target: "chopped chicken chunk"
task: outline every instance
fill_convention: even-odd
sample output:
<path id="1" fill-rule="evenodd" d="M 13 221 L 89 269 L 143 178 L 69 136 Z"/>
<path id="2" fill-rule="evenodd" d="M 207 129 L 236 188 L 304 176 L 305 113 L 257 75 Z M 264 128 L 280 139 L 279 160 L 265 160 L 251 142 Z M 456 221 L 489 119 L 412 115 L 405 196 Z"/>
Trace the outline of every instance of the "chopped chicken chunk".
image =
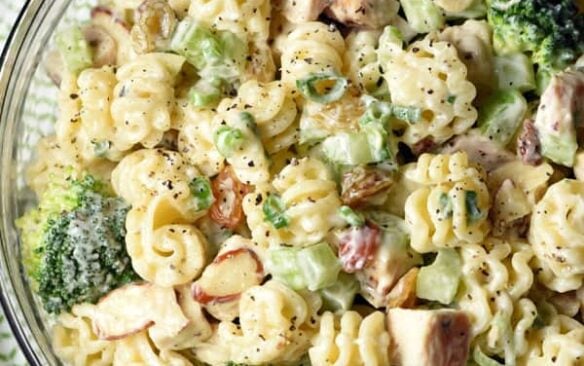
<path id="1" fill-rule="evenodd" d="M 332 3 L 327 12 L 333 18 L 346 25 L 366 28 L 371 29 L 379 29 L 389 24 L 396 15 L 399 9 L 399 3 L 395 0 L 332 0 Z"/>
<path id="2" fill-rule="evenodd" d="M 489 172 L 504 164 L 509 162 L 515 159 L 514 155 L 501 147 L 495 142 L 484 136 L 477 134 L 464 134 L 466 135 L 461 135 L 452 140 L 442 149 L 441 153 L 453 153 L 459 151 L 463 151 L 467 153 L 469 160 L 478 163 L 482 166 Z"/>
<path id="3" fill-rule="evenodd" d="M 441 366 L 466 366 L 471 338 L 471 325 L 468 317 L 463 311 L 449 310 L 416 310 L 393 308 L 387 311 L 388 330 L 392 340 L 392 353 L 393 357 L 392 364 L 397 364 L 403 366 L 420 366 L 424 365 Z"/>

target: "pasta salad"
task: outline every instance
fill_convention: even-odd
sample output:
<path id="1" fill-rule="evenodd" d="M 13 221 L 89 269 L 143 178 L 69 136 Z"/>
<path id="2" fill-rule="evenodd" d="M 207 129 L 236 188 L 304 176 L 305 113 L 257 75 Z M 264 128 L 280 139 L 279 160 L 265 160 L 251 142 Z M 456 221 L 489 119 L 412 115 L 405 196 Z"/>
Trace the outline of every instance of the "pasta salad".
<path id="1" fill-rule="evenodd" d="M 59 90 L 59 116 L 52 134 L 42 139 L 25 178 L 39 201 L 15 223 L 20 230 L 23 266 L 45 316 L 51 320 L 53 349 L 64 364 L 76 366 L 170 365 L 175 366 L 216 365 L 411 366 L 584 365 L 584 6 L 571 0 L 103 0 L 91 10 L 91 19 L 57 34 L 44 64 Z"/>

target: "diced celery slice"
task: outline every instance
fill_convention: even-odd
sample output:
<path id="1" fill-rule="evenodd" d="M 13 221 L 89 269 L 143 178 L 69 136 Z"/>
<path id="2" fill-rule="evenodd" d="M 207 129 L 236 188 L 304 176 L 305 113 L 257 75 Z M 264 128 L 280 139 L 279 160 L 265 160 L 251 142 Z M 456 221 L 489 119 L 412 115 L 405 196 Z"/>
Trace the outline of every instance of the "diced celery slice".
<path id="1" fill-rule="evenodd" d="M 533 90 L 536 88 L 536 83 L 533 64 L 530 58 L 526 55 L 522 53 L 515 53 L 511 54 L 495 56 L 494 61 L 494 69 L 499 89 L 516 89 L 522 92 Z"/>
<path id="2" fill-rule="evenodd" d="M 66 66 L 69 72 L 77 74 L 83 70 L 89 68 L 93 65 L 91 50 L 87 41 L 84 36 L 80 27 L 73 27 L 57 34 L 55 39 L 57 47 Z"/>
<path id="3" fill-rule="evenodd" d="M 503 90 L 494 93 L 479 110 L 479 128 L 482 133 L 490 139 L 499 143 L 504 146 L 509 143 L 522 123 L 528 108 L 527 102 L 521 93 L 513 89 Z"/>
<path id="4" fill-rule="evenodd" d="M 430 265 L 421 268 L 417 276 L 416 291 L 417 297 L 428 300 L 437 301 L 443 304 L 447 305 L 451 303 L 456 295 L 462 274 L 461 272 L 462 262 L 458 253 L 453 249 L 440 249 L 434 262 Z"/>

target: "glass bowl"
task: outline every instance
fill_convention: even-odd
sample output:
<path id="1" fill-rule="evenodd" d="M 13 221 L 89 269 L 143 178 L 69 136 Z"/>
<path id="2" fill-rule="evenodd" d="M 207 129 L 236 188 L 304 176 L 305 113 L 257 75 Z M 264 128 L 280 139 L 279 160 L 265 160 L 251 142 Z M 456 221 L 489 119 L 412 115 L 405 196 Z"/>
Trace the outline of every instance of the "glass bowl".
<path id="1" fill-rule="evenodd" d="M 0 301 L 18 343 L 31 366 L 61 365 L 51 349 L 48 326 L 32 295 L 22 268 L 18 233 L 14 222 L 35 200 L 34 194 L 26 187 L 23 179 L 25 170 L 35 153 L 35 146 L 41 137 L 51 133 L 57 110 L 57 89 L 48 78 L 42 66 L 43 57 L 51 43 L 51 37 L 56 30 L 89 17 L 89 10 L 96 0 L 29 0 L 24 7 L 8 39 L 1 59 L 0 82 L 0 265 Z"/>

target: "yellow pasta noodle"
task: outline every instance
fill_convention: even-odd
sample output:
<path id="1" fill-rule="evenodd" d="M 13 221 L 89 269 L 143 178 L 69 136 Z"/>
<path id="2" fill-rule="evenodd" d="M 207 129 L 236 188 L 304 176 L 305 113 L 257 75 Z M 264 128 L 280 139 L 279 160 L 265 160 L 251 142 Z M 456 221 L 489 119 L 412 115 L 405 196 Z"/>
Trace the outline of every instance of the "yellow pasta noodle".
<path id="1" fill-rule="evenodd" d="M 401 44 L 394 44 L 388 43 L 387 50 L 382 50 L 386 55 L 380 58 L 393 104 L 414 107 L 422 109 L 421 120 L 415 123 L 406 125 L 402 138 L 405 143 L 412 145 L 426 138 L 432 138 L 434 142 L 442 143 L 454 135 L 463 133 L 473 125 L 477 117 L 477 111 L 471 103 L 476 95 L 476 89 L 467 79 L 467 73 L 466 66 L 460 61 L 455 48 L 449 43 L 436 40 L 432 35 L 413 43 L 404 50 Z"/>
<path id="2" fill-rule="evenodd" d="M 465 153 L 458 153 L 451 155 L 440 155 L 434 156 L 426 154 L 421 156 L 418 163 L 404 174 L 409 180 L 427 185 L 416 190 L 409 195 L 405 203 L 405 218 L 411 234 L 411 246 L 417 251 L 422 253 L 436 250 L 442 247 L 455 247 L 470 243 L 480 243 L 486 236 L 490 229 L 488 214 L 490 207 L 490 197 L 485 181 L 484 173 L 468 164 L 468 160 Z"/>
<path id="3" fill-rule="evenodd" d="M 173 122 L 179 131 L 178 140 L 178 150 L 188 161 L 199 169 L 203 173 L 208 176 L 213 176 L 219 173 L 223 169 L 225 159 L 215 147 L 213 139 L 213 128 L 212 123 L 215 113 L 209 110 L 199 110 L 194 107 L 188 101 L 184 101 L 177 102 L 176 115 Z"/>
<path id="4" fill-rule="evenodd" d="M 71 313 L 64 313 L 60 315 L 52 332 L 52 344 L 56 354 L 62 359 L 73 366 L 108 366 L 112 364 L 114 358 L 115 346 L 114 342 L 99 339 L 93 330 L 90 315 L 90 309 L 85 305 L 77 305 L 71 311 Z"/>
<path id="5" fill-rule="evenodd" d="M 195 226 L 190 224 L 190 214 L 185 212 L 185 207 L 175 200 L 170 194 L 156 196 L 144 206 L 133 207 L 128 214 L 126 221 L 126 248 L 132 260 L 132 265 L 135 271 L 143 278 L 160 286 L 172 286 L 184 284 L 190 282 L 200 274 L 205 266 L 207 255 L 207 244 L 205 238 Z"/>
<path id="6" fill-rule="evenodd" d="M 512 362 L 527 351 L 527 346 L 525 342 L 526 333 L 532 326 L 537 315 L 537 311 L 533 302 L 525 297 L 533 284 L 534 276 L 529 264 L 534 255 L 532 248 L 527 243 L 517 242 L 510 243 L 492 238 L 486 241 L 483 246 L 472 244 L 466 245 L 460 249 L 462 261 L 462 285 L 454 302 L 469 314 L 472 324 L 473 344 L 480 346 L 484 353 L 504 357 L 508 362 Z"/>
<path id="7" fill-rule="evenodd" d="M 117 83 L 114 89 L 114 98 L 111 107 L 115 130 L 113 141 L 114 146 L 120 150 L 127 150 L 137 144 L 141 144 L 145 147 L 152 148 L 161 141 L 164 132 L 171 128 L 171 122 L 172 108 L 174 104 L 174 86 L 176 78 L 182 67 L 185 59 L 181 56 L 164 53 L 151 53 L 141 55 L 134 60 L 122 66 L 116 73 Z"/>
<path id="8" fill-rule="evenodd" d="M 356 311 L 348 311 L 338 318 L 329 312 L 325 312 L 321 318 L 319 334 L 313 339 L 309 354 L 312 365 L 317 366 L 351 366 L 355 365 L 374 366 L 389 365 L 389 353 L 390 337 L 385 327 L 385 316 L 380 312 L 374 312 L 363 319 Z"/>
<path id="9" fill-rule="evenodd" d="M 360 30 L 352 32 L 346 39 L 347 48 L 344 57 L 345 74 L 347 74 L 353 84 L 363 91 L 369 93 L 375 94 L 382 86 L 386 88 L 382 73 L 382 68 L 378 61 L 376 50 L 380 32 L 371 30 Z"/>
<path id="10" fill-rule="evenodd" d="M 341 204 L 335 184 L 326 166 L 318 160 L 313 158 L 305 158 L 301 160 L 295 160 L 285 167 L 273 181 L 274 193 L 280 194 L 286 209 L 286 214 L 289 220 L 288 226 L 277 229 L 263 218 L 262 205 L 270 193 L 270 188 L 261 187 L 255 192 L 246 195 L 243 206 L 254 240 L 267 246 L 285 244 L 297 246 L 307 246 L 323 240 L 329 231 L 340 224 L 337 211 Z"/>
<path id="11" fill-rule="evenodd" d="M 240 182 L 247 184 L 251 184 L 255 185 L 267 182 L 270 178 L 269 169 L 269 162 L 260 138 L 256 134 L 254 130 L 256 125 L 254 116 L 242 109 L 226 109 L 223 113 L 219 113 L 213 121 L 214 137 L 217 149 L 224 155 L 227 161 L 233 168 L 235 174 Z M 240 143 L 230 151 L 222 151 L 218 143 L 220 134 L 225 133 L 230 134 L 231 132 L 237 133 Z"/>
<path id="12" fill-rule="evenodd" d="M 284 149 L 297 142 L 298 138 L 298 125 L 296 124 L 297 108 L 293 99 L 289 97 L 287 92 L 280 82 L 260 83 L 254 80 L 250 80 L 240 86 L 238 93 L 238 97 L 234 99 L 226 99 L 222 101 L 218 108 L 220 113 L 232 108 L 239 108 L 249 113 L 251 113 L 255 120 L 261 141 L 264 146 L 267 153 L 272 154 Z"/>
<path id="13" fill-rule="evenodd" d="M 310 346 L 310 339 L 315 331 L 307 324 L 311 322 L 313 311 L 303 297 L 276 281 L 270 281 L 263 285 L 252 287 L 243 293 L 240 302 L 240 326 L 230 322 L 221 322 L 212 337 L 206 342 L 196 346 L 194 352 L 201 361 L 214 365 L 224 364 L 229 361 L 237 363 L 262 364 L 266 363 L 279 364 L 298 361 Z"/>
<path id="14" fill-rule="evenodd" d="M 333 26 L 328 26 L 319 22 L 308 22 L 296 25 L 286 34 L 281 42 L 281 74 L 282 83 L 291 90 L 295 88 L 296 80 L 305 78 L 312 73 L 322 73 L 327 72 L 340 73 L 343 68 L 343 61 L 342 57 L 345 49 L 345 43 L 343 38 L 339 31 Z"/>
<path id="15" fill-rule="evenodd" d="M 569 179 L 565 179 L 552 185 L 535 208 L 531 218 L 529 239 L 540 262 L 541 266 L 539 273 L 540 280 L 550 289 L 560 292 L 575 290 L 582 286 L 584 275 L 584 218 L 584 182 Z"/>

